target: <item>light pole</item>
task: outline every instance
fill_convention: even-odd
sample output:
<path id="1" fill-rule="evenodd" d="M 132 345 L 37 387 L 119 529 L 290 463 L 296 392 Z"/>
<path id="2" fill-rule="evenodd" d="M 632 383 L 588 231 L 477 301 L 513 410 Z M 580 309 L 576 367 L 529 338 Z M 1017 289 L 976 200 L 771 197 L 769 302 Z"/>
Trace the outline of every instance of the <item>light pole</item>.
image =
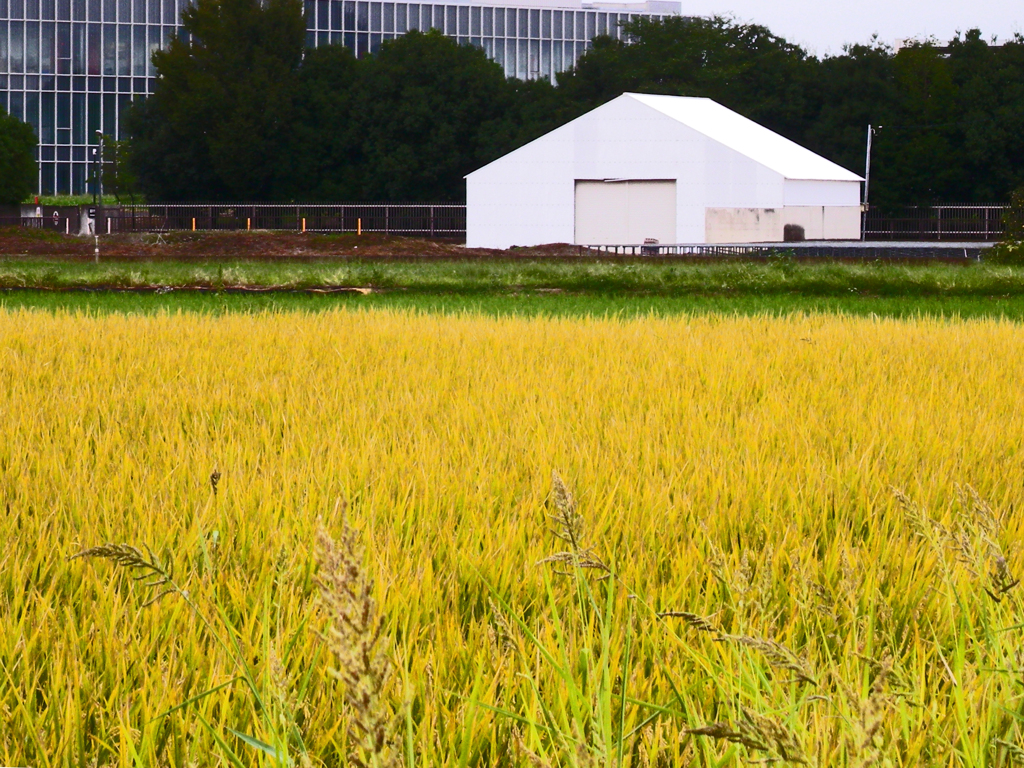
<path id="1" fill-rule="evenodd" d="M 94 199 L 93 212 L 94 256 L 95 263 L 99 263 L 100 250 L 99 241 L 100 228 L 104 221 L 103 208 L 102 174 L 103 162 L 103 133 L 97 129 L 96 134 L 98 142 L 97 147 L 92 150 L 94 173 L 93 195 Z"/>
<path id="2" fill-rule="evenodd" d="M 873 126 L 869 124 L 867 128 L 867 137 L 866 144 L 864 185 L 863 202 L 862 208 L 863 212 L 862 221 L 862 240 L 864 240 L 866 235 L 866 229 L 869 204 L 869 193 L 871 162 L 872 142 L 874 134 L 883 126 Z"/>
<path id="3" fill-rule="evenodd" d="M 101 130 L 96 130 L 96 134 L 98 142 L 97 155 L 97 176 L 96 176 L 99 198 L 97 212 L 97 227 L 96 232 L 99 233 L 101 227 L 105 225 L 105 218 L 103 198 L 103 179 L 102 181 L 103 165 L 104 135 Z"/>

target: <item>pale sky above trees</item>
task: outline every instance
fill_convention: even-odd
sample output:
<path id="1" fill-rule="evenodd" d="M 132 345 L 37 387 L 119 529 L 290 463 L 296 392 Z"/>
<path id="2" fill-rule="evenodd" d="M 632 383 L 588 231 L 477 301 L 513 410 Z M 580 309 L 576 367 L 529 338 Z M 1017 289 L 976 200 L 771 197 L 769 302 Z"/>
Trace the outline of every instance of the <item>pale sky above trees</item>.
<path id="1" fill-rule="evenodd" d="M 983 0 L 976 2 L 961 0 L 682 0 L 683 15 L 734 15 L 737 20 L 765 25 L 776 33 L 816 54 L 839 53 L 845 43 L 867 43 L 876 32 L 880 41 L 892 46 L 898 39 L 934 37 L 944 43 L 959 31 L 979 27 L 987 41 L 994 35 L 1004 41 L 1017 32 L 1024 33 L 1024 4 L 1019 0 Z"/>

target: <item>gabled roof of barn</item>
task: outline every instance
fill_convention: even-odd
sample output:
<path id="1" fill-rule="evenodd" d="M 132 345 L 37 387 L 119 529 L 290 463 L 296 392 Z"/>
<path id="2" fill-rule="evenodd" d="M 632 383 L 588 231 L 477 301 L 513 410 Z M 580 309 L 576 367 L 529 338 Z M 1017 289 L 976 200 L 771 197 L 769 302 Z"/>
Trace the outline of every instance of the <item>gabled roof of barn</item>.
<path id="1" fill-rule="evenodd" d="M 618 98 L 630 98 L 773 170 L 788 179 L 828 181 L 862 181 L 861 177 L 796 143 L 708 98 L 626 93 Z"/>

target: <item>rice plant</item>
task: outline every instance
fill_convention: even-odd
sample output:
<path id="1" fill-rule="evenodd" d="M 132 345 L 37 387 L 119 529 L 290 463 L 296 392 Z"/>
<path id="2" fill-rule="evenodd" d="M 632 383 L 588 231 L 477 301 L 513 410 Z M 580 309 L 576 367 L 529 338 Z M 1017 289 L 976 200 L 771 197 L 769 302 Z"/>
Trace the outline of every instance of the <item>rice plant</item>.
<path id="1" fill-rule="evenodd" d="M 1022 538 L 1024 334 L 1014 322 L 924 318 L 906 321 L 821 315 L 590 319 L 451 316 L 396 312 L 110 315 L 9 311 L 0 313 L 0 766 L 236 764 L 342 766 L 356 761 L 426 766 L 738 766 L 754 760 L 813 766 L 998 766 L 1015 764 L 1024 746 Z M 358 606 L 372 607 L 357 633 L 339 628 Z M 368 648 L 355 664 L 343 648 Z"/>

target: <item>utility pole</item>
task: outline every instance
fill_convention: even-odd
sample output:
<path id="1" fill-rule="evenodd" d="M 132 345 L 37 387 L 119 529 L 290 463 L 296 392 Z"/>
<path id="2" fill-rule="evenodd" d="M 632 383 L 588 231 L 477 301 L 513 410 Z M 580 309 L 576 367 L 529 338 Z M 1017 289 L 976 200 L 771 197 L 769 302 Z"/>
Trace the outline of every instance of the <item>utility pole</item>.
<path id="1" fill-rule="evenodd" d="M 862 232 L 861 239 L 864 240 L 865 236 L 869 203 L 869 195 L 871 162 L 872 144 L 873 136 L 878 129 L 883 126 L 873 126 L 869 124 L 867 128 L 866 150 L 865 161 L 864 187 L 862 211 Z"/>
<path id="2" fill-rule="evenodd" d="M 93 167 L 92 178 L 93 205 L 89 210 L 92 226 L 92 232 L 94 236 L 94 262 L 99 264 L 99 246 L 97 214 L 98 173 L 98 165 L 97 161 L 98 157 L 97 149 L 94 147 L 91 154 Z"/>
<path id="3" fill-rule="evenodd" d="M 94 263 L 99 263 L 100 250 L 99 245 L 99 239 L 100 229 L 104 222 L 103 207 L 102 173 L 103 165 L 103 133 L 97 129 L 96 134 L 98 141 L 98 146 L 93 150 L 94 164 L 94 184 L 93 188 L 94 198 L 94 209 L 96 213 L 93 224 L 94 242 Z"/>
<path id="4" fill-rule="evenodd" d="M 98 142 L 98 155 L 97 182 L 99 198 L 98 207 L 98 217 L 97 234 L 105 224 L 105 216 L 103 196 L 103 181 L 102 177 L 104 166 L 103 151 L 104 153 L 104 135 L 100 130 L 96 130 L 96 134 Z"/>

